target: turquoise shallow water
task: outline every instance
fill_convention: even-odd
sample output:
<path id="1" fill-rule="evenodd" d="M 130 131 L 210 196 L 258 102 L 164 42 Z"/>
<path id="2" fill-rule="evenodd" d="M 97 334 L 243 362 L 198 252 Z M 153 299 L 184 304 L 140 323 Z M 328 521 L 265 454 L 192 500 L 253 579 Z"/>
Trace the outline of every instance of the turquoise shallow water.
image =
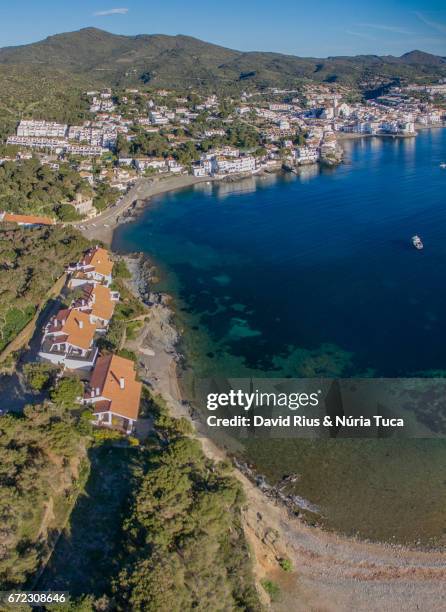
<path id="1" fill-rule="evenodd" d="M 156 198 L 136 221 L 119 227 L 115 235 L 114 248 L 122 251 L 145 250 L 162 268 L 163 288 L 175 294 L 186 325 L 186 341 L 193 359 L 206 363 L 207 372 L 243 375 L 247 369 L 289 375 L 348 374 L 369 373 L 385 376 L 405 376 L 424 371 L 446 368 L 444 343 L 446 336 L 446 171 L 439 168 L 439 163 L 446 159 L 446 130 L 423 131 L 415 140 L 368 139 L 345 142 L 346 163 L 334 170 L 320 171 L 317 166 L 306 168 L 301 176 L 270 177 L 220 185 L 202 185 Z M 417 253 L 409 239 L 416 232 L 423 238 L 425 250 Z"/>
<path id="2" fill-rule="evenodd" d="M 122 251 L 144 251 L 158 263 L 162 278 L 159 288 L 175 295 L 179 325 L 184 328 L 183 349 L 187 358 L 187 375 L 267 376 L 363 375 L 404 376 L 435 370 L 446 370 L 446 201 L 446 172 L 438 167 L 446 157 L 446 130 L 422 132 L 416 140 L 356 140 L 345 143 L 346 162 L 337 169 L 321 171 L 317 166 L 306 168 L 302 175 L 243 180 L 234 184 L 202 185 L 154 199 L 138 219 L 117 229 L 113 247 Z M 242 453 L 269 482 L 279 482 L 285 474 L 300 474 L 293 491 L 321 508 L 324 526 L 373 539 L 427 544 L 444 542 L 444 471 L 446 448 L 443 440 L 355 440 L 307 441 L 251 438 L 245 441 Z M 409 241 L 415 232 L 423 238 L 425 249 L 418 253 Z"/>

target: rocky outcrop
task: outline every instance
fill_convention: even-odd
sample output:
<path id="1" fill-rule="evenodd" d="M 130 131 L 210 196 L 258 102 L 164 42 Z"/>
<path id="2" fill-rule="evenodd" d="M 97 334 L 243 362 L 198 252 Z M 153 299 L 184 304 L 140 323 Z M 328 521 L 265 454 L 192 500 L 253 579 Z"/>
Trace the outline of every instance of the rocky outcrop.
<path id="1" fill-rule="evenodd" d="M 342 162 L 343 158 L 343 150 L 341 146 L 337 144 L 334 150 L 330 150 L 330 152 L 326 153 L 321 152 L 320 164 L 331 167 L 338 165 Z"/>

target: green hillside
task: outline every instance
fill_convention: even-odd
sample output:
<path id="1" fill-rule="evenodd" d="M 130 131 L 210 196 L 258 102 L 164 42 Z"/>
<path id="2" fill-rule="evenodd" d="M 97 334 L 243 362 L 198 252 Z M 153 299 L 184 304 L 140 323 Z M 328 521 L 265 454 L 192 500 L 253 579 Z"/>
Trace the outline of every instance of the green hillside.
<path id="1" fill-rule="evenodd" d="M 411 81 L 423 83 L 446 77 L 446 59 L 420 51 L 413 51 L 400 57 L 371 55 L 350 57 L 306 58 L 267 52 L 243 52 L 229 49 L 186 36 L 148 35 L 129 36 L 115 35 L 92 27 L 77 31 L 55 35 L 37 43 L 0 49 L 0 142 L 15 129 L 16 123 L 22 118 L 32 117 L 71 123 L 76 123 L 88 118 L 88 103 L 82 93 L 89 89 L 108 86 L 129 87 L 151 86 L 172 88 L 183 91 L 189 89 L 230 93 L 253 88 L 299 86 L 304 80 L 348 85 L 366 92 L 381 92 L 383 86 Z"/>
<path id="2" fill-rule="evenodd" d="M 367 56 L 316 58 L 302 58 L 277 53 L 257 52 L 242 52 L 225 48 L 187 36 L 146 35 L 130 36 L 115 35 L 95 28 L 87 28 L 79 31 L 55 35 L 37 43 L 0 49 L 0 65 L 11 66 L 24 65 L 60 71 L 98 83 L 125 84 L 141 82 L 170 87 L 213 86 L 236 83 L 263 86 L 290 85 L 303 78 L 356 85 L 361 84 L 366 80 L 398 78 L 419 80 L 446 76 L 446 59 L 419 51 L 410 52 L 400 57 L 371 55 Z"/>

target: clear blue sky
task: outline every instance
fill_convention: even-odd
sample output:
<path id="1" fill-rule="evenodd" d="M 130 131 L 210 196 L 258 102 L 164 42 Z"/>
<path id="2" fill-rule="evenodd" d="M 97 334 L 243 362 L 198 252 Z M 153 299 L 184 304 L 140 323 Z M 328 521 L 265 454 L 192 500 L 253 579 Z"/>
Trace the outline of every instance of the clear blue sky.
<path id="1" fill-rule="evenodd" d="M 222 0 L 218 2 L 199 2 L 187 0 L 24 0 L 18 1 L 0 0 L 0 46 L 15 45 L 36 41 L 52 34 L 93 26 L 115 33 L 128 34 L 151 33 L 186 34 L 236 49 L 276 51 L 305 56 L 347 55 L 361 53 L 393 54 L 398 55 L 413 49 L 419 49 L 446 56 L 446 0 Z"/>

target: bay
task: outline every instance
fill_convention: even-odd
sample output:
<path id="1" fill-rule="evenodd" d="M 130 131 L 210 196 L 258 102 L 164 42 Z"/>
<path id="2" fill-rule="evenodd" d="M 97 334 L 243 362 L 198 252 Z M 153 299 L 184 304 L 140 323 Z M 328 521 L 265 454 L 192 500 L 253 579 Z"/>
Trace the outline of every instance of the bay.
<path id="1" fill-rule="evenodd" d="M 399 377 L 443 375 L 446 368 L 446 188 L 446 172 L 438 165 L 446 159 L 446 129 L 424 130 L 414 139 L 357 139 L 344 141 L 345 163 L 332 170 L 306 166 L 300 175 L 275 175 L 227 183 L 202 184 L 155 198 L 137 219 L 116 229 L 113 248 L 123 252 L 144 251 L 156 262 L 161 274 L 160 288 L 174 296 L 178 324 L 183 330 L 182 348 L 188 367 L 196 376 L 374 376 Z M 444 542 L 446 444 L 442 440 L 290 441 L 247 440 L 243 455 L 271 482 L 278 482 L 289 472 L 300 474 L 293 491 L 321 508 L 325 527 L 373 539 L 410 543 L 437 544 Z M 423 251 L 414 250 L 410 239 L 417 232 L 426 246 Z"/>

